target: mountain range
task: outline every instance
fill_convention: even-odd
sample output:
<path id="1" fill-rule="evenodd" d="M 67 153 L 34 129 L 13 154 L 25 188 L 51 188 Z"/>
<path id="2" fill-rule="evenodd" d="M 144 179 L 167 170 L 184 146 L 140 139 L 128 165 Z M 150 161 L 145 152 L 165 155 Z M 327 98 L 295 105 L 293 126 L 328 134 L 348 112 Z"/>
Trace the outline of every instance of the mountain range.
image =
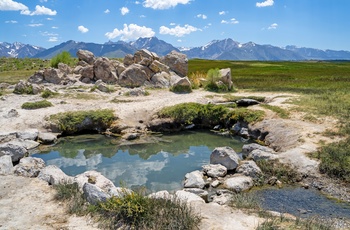
<path id="1" fill-rule="evenodd" d="M 131 54 L 140 49 L 147 49 L 158 54 L 159 56 L 163 56 L 174 50 L 184 53 L 191 59 L 196 58 L 218 60 L 243 60 L 278 61 L 282 60 L 287 61 L 316 60 L 350 60 L 350 51 L 322 50 L 318 49 L 292 46 L 280 47 L 269 45 L 260 45 L 252 42 L 244 43 L 240 43 L 229 38 L 222 40 L 214 40 L 204 46 L 188 48 L 183 47 L 178 48 L 155 37 L 149 38 L 140 38 L 134 41 L 128 43 L 123 41 L 113 42 L 110 41 L 103 44 L 80 42 L 70 40 L 48 49 L 40 47 L 16 42 L 12 44 L 4 42 L 0 43 L 0 57 L 35 58 L 49 59 L 63 51 L 68 51 L 72 56 L 76 56 L 76 52 L 80 49 L 84 49 L 93 52 L 95 56 L 115 57 L 122 58 L 127 54 Z"/>

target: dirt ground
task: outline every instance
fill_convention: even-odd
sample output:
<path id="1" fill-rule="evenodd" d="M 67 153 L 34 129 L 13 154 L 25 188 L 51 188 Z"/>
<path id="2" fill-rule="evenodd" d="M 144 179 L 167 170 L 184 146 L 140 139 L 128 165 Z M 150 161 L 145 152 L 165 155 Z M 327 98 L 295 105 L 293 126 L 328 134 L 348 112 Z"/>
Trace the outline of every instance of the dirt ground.
<path id="1" fill-rule="evenodd" d="M 120 96 L 118 92 L 109 94 L 99 92 L 89 93 L 89 95 L 94 95 L 94 99 L 89 99 L 84 98 L 76 99 L 72 95 L 82 93 L 81 90 L 70 90 L 71 96 L 68 92 L 61 90 L 61 96 L 48 100 L 53 103 L 54 107 L 32 110 L 21 109 L 21 105 L 25 102 L 42 100 L 41 96 L 31 95 L 18 95 L 10 94 L 0 97 L 0 122 L 1 132 L 24 131 L 32 128 L 47 132 L 45 122 L 46 118 L 50 115 L 60 112 L 91 109 L 113 109 L 123 123 L 133 126 L 140 125 L 140 120 L 145 121 L 151 117 L 153 113 L 163 107 L 185 102 L 195 102 L 204 103 L 213 102 L 220 99 L 221 95 L 217 95 L 206 91 L 197 90 L 189 94 L 177 94 L 164 90 L 150 90 L 150 95 L 137 97 L 127 96 Z M 52 200 L 55 192 L 52 188 L 42 181 L 14 176 L 0 176 L 0 229 L 97 229 L 88 218 L 70 216 L 65 213 L 64 205 Z M 322 136 L 322 132 L 335 127 L 336 121 L 330 118 L 323 118 L 315 122 L 305 121 L 301 112 L 293 111 L 290 120 L 281 119 L 274 113 L 265 109 L 267 114 L 266 121 L 274 122 L 296 132 L 301 140 L 297 146 L 280 153 L 281 160 L 296 166 L 307 173 L 317 174 L 317 162 L 307 157 L 304 153 L 315 151 L 321 141 L 327 142 L 335 141 Z M 229 211 L 225 208 L 204 206 L 199 208 L 205 218 L 200 229 L 255 229 L 261 219 L 253 215 L 245 214 L 238 210 Z M 297 95 L 278 93 L 255 93 L 239 92 L 234 95 L 254 95 L 265 96 L 270 104 L 291 109 L 291 105 L 285 102 Z M 9 111 L 14 108 L 19 114 L 14 117 L 8 117 Z M 227 223 L 236 223 L 237 228 L 227 228 Z M 216 224 L 218 218 L 227 220 Z M 258 106 L 254 106 L 253 109 L 263 109 Z M 119 102 L 110 102 L 115 98 Z"/>

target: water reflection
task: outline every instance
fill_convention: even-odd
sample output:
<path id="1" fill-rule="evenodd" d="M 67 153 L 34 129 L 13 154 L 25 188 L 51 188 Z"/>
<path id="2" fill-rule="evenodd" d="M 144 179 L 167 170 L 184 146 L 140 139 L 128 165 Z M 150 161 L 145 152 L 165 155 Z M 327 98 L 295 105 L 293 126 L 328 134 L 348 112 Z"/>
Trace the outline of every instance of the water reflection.
<path id="1" fill-rule="evenodd" d="M 59 167 L 67 174 L 73 176 L 88 170 L 95 170 L 100 172 L 115 183 L 117 186 L 122 180 L 128 187 L 139 186 L 145 186 L 152 191 L 167 190 L 172 191 L 182 188 L 181 184 L 185 174 L 194 170 L 200 169 L 202 165 L 209 163 L 210 154 L 215 147 L 224 146 L 229 146 L 239 152 L 243 144 L 239 139 L 227 138 L 221 137 L 208 132 L 185 132 L 174 135 L 167 135 L 160 137 L 151 137 L 140 142 L 120 143 L 120 140 L 99 135 L 87 135 L 65 138 L 57 145 L 50 150 L 42 153 L 35 154 L 34 156 L 42 158 L 49 165 L 55 165 Z"/>

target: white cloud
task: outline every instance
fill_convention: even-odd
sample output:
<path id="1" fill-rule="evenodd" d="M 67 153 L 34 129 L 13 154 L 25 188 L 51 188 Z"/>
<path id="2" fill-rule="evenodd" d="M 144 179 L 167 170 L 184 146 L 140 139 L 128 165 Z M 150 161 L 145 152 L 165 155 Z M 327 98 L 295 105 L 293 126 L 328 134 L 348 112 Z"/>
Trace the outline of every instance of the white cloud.
<path id="1" fill-rule="evenodd" d="M 50 42 L 57 42 L 58 41 L 58 37 L 51 37 L 47 40 Z"/>
<path id="2" fill-rule="evenodd" d="M 9 23 L 14 24 L 18 23 L 18 21 L 12 20 L 8 20 L 10 21 L 5 21 L 5 23 Z"/>
<path id="3" fill-rule="evenodd" d="M 144 15 L 140 15 L 140 18 L 146 18 L 146 16 Z"/>
<path id="4" fill-rule="evenodd" d="M 54 26 L 50 27 L 53 29 L 58 29 L 60 27 Z"/>
<path id="5" fill-rule="evenodd" d="M 207 19 L 207 16 L 203 14 L 198 14 L 197 16 L 198 18 Z"/>
<path id="6" fill-rule="evenodd" d="M 267 0 L 263 2 L 258 2 L 256 3 L 256 7 L 263 7 L 272 6 L 274 4 L 274 0 Z"/>
<path id="7" fill-rule="evenodd" d="M 53 18 L 45 18 L 49 21 L 53 20 Z"/>
<path id="8" fill-rule="evenodd" d="M 161 35 L 162 34 L 167 34 L 172 35 L 177 37 L 181 37 L 187 34 L 189 34 L 196 31 L 200 31 L 201 30 L 197 28 L 187 24 L 183 27 L 179 26 L 179 25 L 173 28 L 169 28 L 164 26 L 161 26 L 159 31 Z"/>
<path id="9" fill-rule="evenodd" d="M 224 11 L 221 11 L 220 10 L 219 15 L 224 15 L 228 12 Z"/>
<path id="10" fill-rule="evenodd" d="M 240 22 L 234 18 L 230 19 L 229 21 L 223 20 L 220 22 L 223 24 L 237 24 Z"/>
<path id="11" fill-rule="evenodd" d="M 44 25 L 40 23 L 34 23 L 32 24 L 28 24 L 28 26 L 33 27 L 39 27 Z"/>
<path id="12" fill-rule="evenodd" d="M 124 24 L 124 28 L 122 30 L 118 30 L 116 27 L 112 32 L 108 32 L 104 35 L 109 39 L 113 39 L 117 37 L 121 36 L 121 40 L 126 41 L 131 40 L 135 40 L 141 37 L 152 37 L 156 34 L 155 33 L 152 29 L 153 28 L 148 28 L 144 26 L 139 26 L 135 24 L 128 24 L 130 25 Z"/>
<path id="13" fill-rule="evenodd" d="M 78 26 L 78 30 L 82 33 L 86 33 L 90 30 L 89 29 L 81 25 L 82 26 Z"/>
<path id="14" fill-rule="evenodd" d="M 105 14 L 109 14 L 110 12 L 109 8 L 108 10 L 107 8 L 104 12 Z"/>
<path id="15" fill-rule="evenodd" d="M 57 14 L 57 11 L 53 10 L 50 9 L 43 6 L 36 5 L 38 6 L 35 7 L 35 11 L 31 12 L 28 9 L 24 10 L 21 11 L 21 14 L 33 16 L 34 15 L 49 15 L 53 16 Z"/>
<path id="16" fill-rule="evenodd" d="M 125 15 L 129 13 L 129 9 L 126 7 L 122 7 L 120 10 L 122 15 Z"/>
<path id="17" fill-rule="evenodd" d="M 138 1 L 135 1 L 136 6 L 137 5 L 142 4 Z"/>
<path id="18" fill-rule="evenodd" d="M 269 30 L 273 29 L 277 29 L 278 25 L 277 23 L 275 23 L 271 24 L 268 28 Z"/>
<path id="19" fill-rule="evenodd" d="M 16 2 L 11 0 L 0 0 L 0 11 L 27 11 L 28 9 L 28 7 L 21 3 Z"/>
<path id="20" fill-rule="evenodd" d="M 47 2 L 49 0 L 40 0 L 40 2 Z"/>
<path id="21" fill-rule="evenodd" d="M 172 7 L 174 7 L 179 4 L 189 4 L 191 0 L 144 0 L 143 5 L 144 7 L 149 8 L 162 10 L 164 9 L 168 9 Z"/>
<path id="22" fill-rule="evenodd" d="M 177 23 L 172 23 L 174 22 L 170 23 L 171 26 L 175 26 L 176 24 Z"/>

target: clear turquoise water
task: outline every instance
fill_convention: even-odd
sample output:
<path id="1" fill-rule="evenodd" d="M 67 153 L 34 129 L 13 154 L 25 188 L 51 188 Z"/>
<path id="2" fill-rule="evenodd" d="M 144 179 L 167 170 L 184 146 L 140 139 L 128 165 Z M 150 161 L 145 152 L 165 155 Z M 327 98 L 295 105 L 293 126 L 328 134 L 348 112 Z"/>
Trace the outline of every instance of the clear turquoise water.
<path id="1" fill-rule="evenodd" d="M 171 135 L 164 135 L 161 137 L 152 137 L 149 141 L 154 143 L 126 143 L 120 144 L 118 139 L 107 137 L 100 135 L 84 135 L 72 137 L 61 138 L 59 143 L 48 151 L 36 154 L 32 156 L 41 158 L 45 161 L 47 165 L 55 165 L 62 169 L 67 175 L 74 176 L 89 170 L 96 170 L 114 182 L 116 186 L 119 186 L 121 181 L 129 187 L 133 187 L 144 186 L 151 191 L 158 191 L 163 190 L 174 191 L 182 188 L 182 182 L 186 173 L 200 169 L 202 165 L 208 164 L 210 160 L 210 154 L 215 147 L 228 146 L 232 147 L 236 152 L 240 152 L 243 145 L 239 138 L 222 137 L 209 132 L 188 131 Z"/>

